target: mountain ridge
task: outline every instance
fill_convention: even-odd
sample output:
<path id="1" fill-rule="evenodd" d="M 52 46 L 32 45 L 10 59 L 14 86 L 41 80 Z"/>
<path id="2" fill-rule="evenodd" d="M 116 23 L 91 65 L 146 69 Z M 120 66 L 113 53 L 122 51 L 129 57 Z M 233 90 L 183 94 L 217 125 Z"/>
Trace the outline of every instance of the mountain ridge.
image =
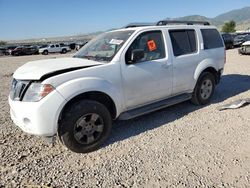
<path id="1" fill-rule="evenodd" d="M 232 10 L 225 13 L 223 13 L 213 18 L 206 17 L 201 15 L 190 15 L 182 17 L 174 18 L 166 18 L 168 19 L 172 19 L 190 21 L 207 21 L 221 29 L 225 22 L 227 22 L 233 20 L 236 22 L 236 29 L 245 30 L 250 28 L 250 7 L 242 7 L 244 8 Z"/>

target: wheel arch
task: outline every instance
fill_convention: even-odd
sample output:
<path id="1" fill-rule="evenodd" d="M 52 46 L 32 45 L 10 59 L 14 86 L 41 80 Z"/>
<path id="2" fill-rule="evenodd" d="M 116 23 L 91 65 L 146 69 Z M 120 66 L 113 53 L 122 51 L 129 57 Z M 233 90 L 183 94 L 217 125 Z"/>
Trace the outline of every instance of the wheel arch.
<path id="1" fill-rule="evenodd" d="M 67 110 L 71 105 L 77 102 L 85 99 L 89 100 L 93 100 L 98 102 L 102 104 L 107 108 L 111 115 L 112 119 L 115 119 L 117 115 L 117 109 L 114 100 L 107 94 L 103 92 L 99 91 L 88 91 L 83 93 L 82 93 L 75 96 L 66 102 L 66 103 L 62 109 L 60 113 L 58 121 L 60 121 L 60 120 L 62 116 Z"/>
<path id="2" fill-rule="evenodd" d="M 218 65 L 211 60 L 207 60 L 202 62 L 197 66 L 197 67 L 194 74 L 194 78 L 196 81 L 197 82 L 201 74 L 205 72 L 208 72 L 214 75 L 216 83 L 216 85 L 219 81 L 220 75 L 219 76 Z"/>

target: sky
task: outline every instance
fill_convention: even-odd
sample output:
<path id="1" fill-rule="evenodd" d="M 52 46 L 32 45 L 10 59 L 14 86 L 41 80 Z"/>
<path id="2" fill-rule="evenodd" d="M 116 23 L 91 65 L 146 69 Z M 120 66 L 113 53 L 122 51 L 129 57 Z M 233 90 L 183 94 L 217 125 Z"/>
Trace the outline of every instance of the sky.
<path id="1" fill-rule="evenodd" d="M 37 38 L 75 35 L 107 30 L 113 28 L 118 28 L 133 22 L 155 22 L 168 17 L 178 17 L 190 15 L 201 15 L 209 17 L 213 17 L 231 10 L 250 6 L 250 0 L 164 0 L 0 0 L 0 40 L 11 40 Z"/>

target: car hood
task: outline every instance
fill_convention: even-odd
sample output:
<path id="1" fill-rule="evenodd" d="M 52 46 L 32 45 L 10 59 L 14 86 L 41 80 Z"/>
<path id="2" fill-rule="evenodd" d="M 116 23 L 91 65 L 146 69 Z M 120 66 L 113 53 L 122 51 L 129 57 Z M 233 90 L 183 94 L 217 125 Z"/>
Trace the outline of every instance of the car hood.
<path id="1" fill-rule="evenodd" d="M 29 62 L 18 68 L 15 72 L 13 76 L 15 79 L 22 80 L 38 80 L 49 77 L 55 75 L 61 74 L 67 72 L 94 66 L 100 65 L 104 63 L 102 63 L 90 60 L 78 58 L 60 58 L 56 59 L 52 59 L 33 61 Z"/>

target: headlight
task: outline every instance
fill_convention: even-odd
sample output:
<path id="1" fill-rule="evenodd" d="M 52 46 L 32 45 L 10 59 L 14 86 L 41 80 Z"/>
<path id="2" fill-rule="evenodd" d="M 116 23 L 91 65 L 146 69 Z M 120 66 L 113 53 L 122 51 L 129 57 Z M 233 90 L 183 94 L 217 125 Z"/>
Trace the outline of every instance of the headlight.
<path id="1" fill-rule="evenodd" d="M 36 102 L 40 100 L 50 93 L 54 90 L 54 87 L 48 84 L 34 83 L 32 83 L 28 88 L 26 92 L 22 101 L 27 102 Z"/>

